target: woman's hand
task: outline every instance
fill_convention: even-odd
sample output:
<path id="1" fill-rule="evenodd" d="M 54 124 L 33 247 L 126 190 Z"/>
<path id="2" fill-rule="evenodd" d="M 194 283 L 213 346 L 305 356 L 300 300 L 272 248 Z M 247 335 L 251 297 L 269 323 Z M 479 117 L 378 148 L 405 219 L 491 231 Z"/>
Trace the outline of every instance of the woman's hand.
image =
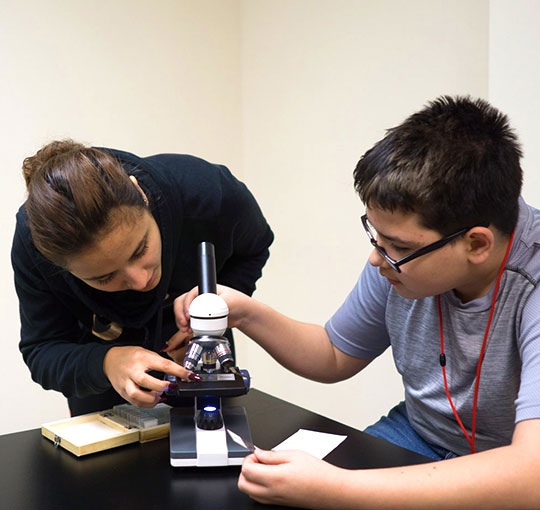
<path id="1" fill-rule="evenodd" d="M 306 508 L 325 508 L 334 509 L 339 505 L 336 500 L 338 496 L 332 487 L 339 487 L 343 470 L 303 452 L 295 450 L 285 451 L 268 451 L 256 449 L 254 453 L 245 458 L 238 482 L 238 488 L 260 503 L 269 504 L 276 504 Z"/>
<path id="2" fill-rule="evenodd" d="M 240 323 L 246 315 L 250 299 L 250 297 L 243 293 L 228 287 L 221 285 L 217 285 L 217 294 L 221 296 L 225 301 L 229 309 L 228 323 L 228 327 L 238 327 Z M 191 303 L 198 295 L 198 288 L 196 287 L 190 291 L 176 298 L 174 302 L 174 311 L 177 325 L 180 331 L 187 333 L 191 333 L 189 318 L 189 307 Z"/>
<path id="3" fill-rule="evenodd" d="M 136 346 L 118 346 L 110 348 L 104 358 L 103 369 L 105 374 L 116 391 L 127 401 L 139 407 L 149 408 L 156 405 L 169 383 L 151 376 L 148 371 L 155 370 L 187 380 L 190 372 L 183 367 L 171 360 L 167 360 L 155 352 Z"/>
<path id="4" fill-rule="evenodd" d="M 162 352 L 166 352 L 177 364 L 182 364 L 188 347 L 189 341 L 192 337 L 192 333 L 188 332 L 179 331 L 171 337 L 166 343 L 166 347 L 162 349 Z"/>

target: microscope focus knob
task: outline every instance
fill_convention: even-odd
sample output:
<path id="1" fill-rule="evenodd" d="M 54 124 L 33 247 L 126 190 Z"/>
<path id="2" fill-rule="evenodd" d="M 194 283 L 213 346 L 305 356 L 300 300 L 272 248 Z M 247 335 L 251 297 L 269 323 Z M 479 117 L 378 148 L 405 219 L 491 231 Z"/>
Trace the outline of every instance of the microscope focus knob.
<path id="1" fill-rule="evenodd" d="M 199 410 L 197 417 L 197 427 L 204 430 L 213 430 L 220 429 L 223 425 L 223 420 L 220 409 L 214 406 L 208 405 Z"/>

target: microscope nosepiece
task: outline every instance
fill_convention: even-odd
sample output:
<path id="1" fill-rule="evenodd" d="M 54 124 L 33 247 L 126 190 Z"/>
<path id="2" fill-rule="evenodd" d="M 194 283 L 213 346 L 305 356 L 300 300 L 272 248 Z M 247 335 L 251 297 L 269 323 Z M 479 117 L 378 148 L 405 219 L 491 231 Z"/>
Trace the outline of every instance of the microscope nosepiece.
<path id="1" fill-rule="evenodd" d="M 195 370 L 196 367 L 203 351 L 203 347 L 199 344 L 193 341 L 186 352 L 183 362 L 183 366 L 188 370 Z"/>
<path id="2" fill-rule="evenodd" d="M 214 350 L 215 353 L 219 362 L 222 367 L 226 367 L 228 365 L 234 365 L 234 359 L 230 348 L 228 343 L 222 342 L 217 344 Z"/>

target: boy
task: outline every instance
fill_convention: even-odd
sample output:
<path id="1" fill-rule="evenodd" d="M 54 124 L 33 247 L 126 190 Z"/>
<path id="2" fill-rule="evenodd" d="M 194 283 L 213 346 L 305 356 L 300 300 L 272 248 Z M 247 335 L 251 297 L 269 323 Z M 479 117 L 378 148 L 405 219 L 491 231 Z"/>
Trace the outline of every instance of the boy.
<path id="1" fill-rule="evenodd" d="M 258 450 L 244 461 L 238 487 L 258 501 L 311 508 L 377 508 L 423 509 L 540 508 L 540 291 L 536 288 L 540 273 L 540 212 L 527 205 L 520 197 L 522 178 L 520 148 L 505 116 L 484 101 L 460 97 L 441 97 L 393 129 L 362 157 L 354 172 L 355 188 L 367 208 L 362 223 L 374 250 L 355 287 L 325 327 L 297 322 L 248 297 L 226 288 L 220 289 L 230 308 L 230 325 L 238 327 L 291 371 L 321 382 L 335 382 L 354 376 L 390 345 L 404 383 L 406 400 L 366 431 L 442 462 L 401 468 L 356 471 L 340 469 L 299 452 L 270 452 Z M 196 290 L 178 301 L 182 328 L 187 328 L 187 308 Z"/>

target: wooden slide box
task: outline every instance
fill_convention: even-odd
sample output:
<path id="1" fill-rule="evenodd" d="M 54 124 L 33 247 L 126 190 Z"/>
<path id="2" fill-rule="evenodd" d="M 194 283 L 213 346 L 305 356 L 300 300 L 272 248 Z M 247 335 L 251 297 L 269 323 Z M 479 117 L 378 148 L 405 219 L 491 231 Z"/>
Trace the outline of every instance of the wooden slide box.
<path id="1" fill-rule="evenodd" d="M 57 446 L 61 446 L 77 456 L 81 456 L 136 442 L 142 443 L 162 438 L 168 436 L 170 424 L 166 423 L 148 428 L 141 428 L 113 414 L 112 410 L 98 412 L 71 418 L 47 423 L 42 425 L 42 435 L 52 441 Z"/>

